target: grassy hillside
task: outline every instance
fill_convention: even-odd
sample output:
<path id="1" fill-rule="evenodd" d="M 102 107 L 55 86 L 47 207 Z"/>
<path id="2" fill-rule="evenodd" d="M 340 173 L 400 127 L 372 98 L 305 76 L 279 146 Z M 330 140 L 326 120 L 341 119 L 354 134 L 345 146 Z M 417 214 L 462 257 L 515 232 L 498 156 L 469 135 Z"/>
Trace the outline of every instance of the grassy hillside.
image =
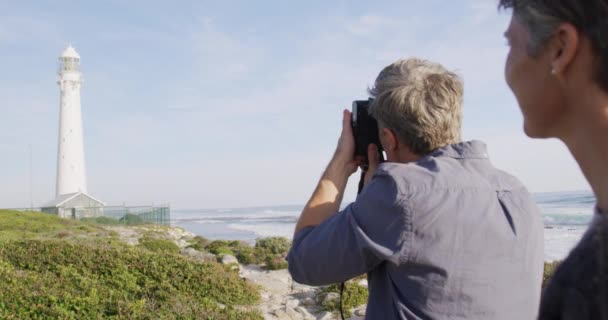
<path id="1" fill-rule="evenodd" d="M 96 224 L 58 218 L 54 216 L 40 213 L 26 213 L 0 210 L 0 281 L 3 285 L 0 291 L 0 318 L 5 319 L 230 319 L 261 319 L 260 315 L 252 310 L 251 305 L 259 301 L 258 289 L 240 279 L 237 273 L 217 263 L 196 263 L 175 254 L 170 250 L 151 251 L 139 246 L 130 246 L 120 243 L 113 233 Z"/>

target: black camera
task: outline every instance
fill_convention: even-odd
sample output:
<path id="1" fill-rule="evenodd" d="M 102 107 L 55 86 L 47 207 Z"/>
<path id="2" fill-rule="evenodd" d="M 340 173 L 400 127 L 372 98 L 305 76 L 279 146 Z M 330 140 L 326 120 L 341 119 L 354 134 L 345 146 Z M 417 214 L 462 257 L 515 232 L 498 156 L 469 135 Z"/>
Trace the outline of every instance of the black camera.
<path id="1" fill-rule="evenodd" d="M 376 144 L 381 162 L 383 161 L 383 150 L 378 133 L 378 124 L 376 119 L 371 116 L 369 109 L 374 99 L 369 99 L 367 100 L 357 100 L 352 103 L 352 125 L 355 142 L 355 157 L 362 156 L 365 160 L 365 168 L 369 164 L 368 157 L 368 146 L 371 144 Z"/>

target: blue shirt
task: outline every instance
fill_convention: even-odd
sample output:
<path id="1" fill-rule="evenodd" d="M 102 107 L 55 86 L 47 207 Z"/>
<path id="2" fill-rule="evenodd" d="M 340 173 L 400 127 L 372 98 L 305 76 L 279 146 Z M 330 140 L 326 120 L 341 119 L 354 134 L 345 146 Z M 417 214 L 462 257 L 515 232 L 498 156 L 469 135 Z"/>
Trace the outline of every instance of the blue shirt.
<path id="1" fill-rule="evenodd" d="M 288 257 L 290 273 L 296 282 L 312 285 L 324 285 L 340 282 L 368 273 L 369 297 L 366 314 L 366 319 L 534 319 L 538 313 L 543 267 L 543 226 L 541 215 L 530 194 L 517 179 L 493 167 L 488 158 L 485 145 L 477 140 L 441 147 L 415 163 L 382 163 L 371 181 L 354 202 L 316 227 L 308 227 L 296 234 Z"/>

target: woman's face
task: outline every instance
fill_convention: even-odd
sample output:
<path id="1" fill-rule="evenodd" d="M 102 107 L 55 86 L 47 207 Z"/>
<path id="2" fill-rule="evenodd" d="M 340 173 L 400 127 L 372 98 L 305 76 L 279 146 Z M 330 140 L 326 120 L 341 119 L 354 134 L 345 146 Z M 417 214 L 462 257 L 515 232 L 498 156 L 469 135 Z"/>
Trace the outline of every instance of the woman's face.
<path id="1" fill-rule="evenodd" d="M 528 136 L 539 138 L 554 137 L 560 133 L 556 132 L 559 121 L 563 115 L 563 99 L 552 72 L 552 68 L 549 50 L 543 49 L 534 57 L 530 56 L 528 48 L 531 35 L 524 25 L 520 23 L 517 17 L 513 16 L 505 34 L 510 50 L 506 59 L 505 72 L 506 81 L 516 97 L 524 118 L 524 131 Z"/>

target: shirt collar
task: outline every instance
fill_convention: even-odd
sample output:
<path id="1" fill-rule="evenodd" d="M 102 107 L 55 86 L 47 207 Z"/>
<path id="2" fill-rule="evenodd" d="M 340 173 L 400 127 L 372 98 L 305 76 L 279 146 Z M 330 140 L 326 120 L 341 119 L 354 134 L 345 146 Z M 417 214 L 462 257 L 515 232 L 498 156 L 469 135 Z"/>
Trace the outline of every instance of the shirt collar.
<path id="1" fill-rule="evenodd" d="M 452 144 L 436 149 L 426 156 L 435 157 L 449 157 L 459 159 L 469 159 L 474 158 L 487 159 L 488 157 L 487 149 L 485 143 L 477 140 L 470 141 Z"/>

